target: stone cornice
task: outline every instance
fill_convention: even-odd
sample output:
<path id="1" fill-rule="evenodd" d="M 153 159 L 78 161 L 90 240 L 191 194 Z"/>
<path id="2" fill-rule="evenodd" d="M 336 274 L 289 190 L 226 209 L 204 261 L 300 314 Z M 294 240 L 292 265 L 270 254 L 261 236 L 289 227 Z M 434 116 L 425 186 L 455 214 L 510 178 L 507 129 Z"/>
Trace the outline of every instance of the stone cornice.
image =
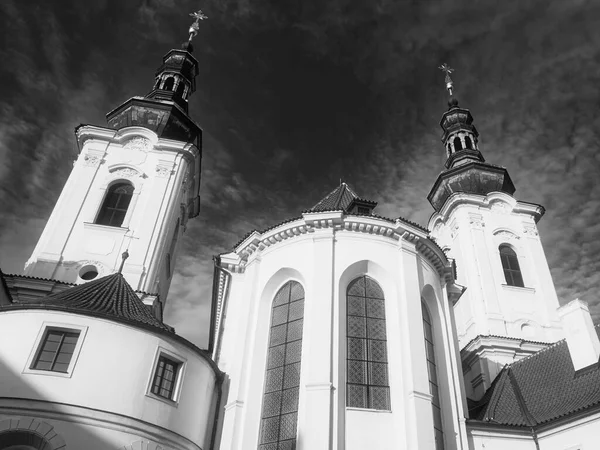
<path id="1" fill-rule="evenodd" d="M 480 195 L 468 193 L 456 193 L 449 197 L 439 212 L 433 213 L 429 220 L 428 227 L 431 231 L 439 222 L 445 222 L 456 208 L 461 205 L 471 205 L 490 210 L 495 204 L 502 203 L 508 206 L 508 212 L 518 213 L 532 216 L 536 224 L 546 212 L 544 206 L 526 202 L 518 201 L 512 196 L 502 192 L 493 192 L 486 195 Z"/>
<path id="2" fill-rule="evenodd" d="M 371 235 L 397 242 L 403 240 L 413 243 L 420 254 L 435 267 L 441 277 L 447 282 L 453 282 L 455 278 L 455 273 L 452 262 L 448 260 L 442 250 L 430 239 L 425 231 L 400 219 L 394 221 L 371 216 L 363 216 L 347 215 L 340 211 L 310 212 L 303 213 L 302 217 L 285 222 L 263 232 L 253 231 L 247 236 L 235 247 L 233 252 L 221 255 L 221 263 L 223 268 L 233 273 L 239 273 L 243 272 L 251 256 L 285 241 L 320 230 L 329 229 L 335 233 L 340 232 L 353 232 Z"/>

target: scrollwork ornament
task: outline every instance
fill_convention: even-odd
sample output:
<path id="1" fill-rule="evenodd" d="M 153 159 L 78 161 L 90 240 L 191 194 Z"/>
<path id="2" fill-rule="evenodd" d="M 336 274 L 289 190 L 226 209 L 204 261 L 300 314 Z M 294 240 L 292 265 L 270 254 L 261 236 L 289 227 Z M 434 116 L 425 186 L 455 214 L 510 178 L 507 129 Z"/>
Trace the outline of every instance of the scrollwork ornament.
<path id="1" fill-rule="evenodd" d="M 129 150 L 138 150 L 146 153 L 152 149 L 152 145 L 150 141 L 146 138 L 140 137 L 134 137 L 127 142 L 123 147 Z"/>
<path id="2" fill-rule="evenodd" d="M 156 169 L 156 173 L 157 177 L 164 178 L 166 178 L 170 176 L 172 172 L 170 167 L 162 166 L 157 166 Z"/>
<path id="3" fill-rule="evenodd" d="M 98 167 L 103 159 L 100 156 L 96 155 L 92 155 L 88 153 L 88 154 L 84 155 L 84 160 L 83 162 L 84 166 L 89 167 Z"/>
<path id="4" fill-rule="evenodd" d="M 524 223 L 523 232 L 526 236 L 533 237 L 538 237 L 538 233 L 537 229 L 535 225 L 525 224 Z"/>
<path id="5" fill-rule="evenodd" d="M 113 174 L 114 175 L 119 177 L 130 178 L 134 177 L 139 176 L 139 172 L 133 169 L 129 168 L 121 168 L 114 171 Z"/>
<path id="6" fill-rule="evenodd" d="M 476 229 L 483 229 L 485 225 L 485 224 L 481 215 L 477 215 L 473 214 L 469 216 L 469 222 L 471 226 L 471 228 Z"/>

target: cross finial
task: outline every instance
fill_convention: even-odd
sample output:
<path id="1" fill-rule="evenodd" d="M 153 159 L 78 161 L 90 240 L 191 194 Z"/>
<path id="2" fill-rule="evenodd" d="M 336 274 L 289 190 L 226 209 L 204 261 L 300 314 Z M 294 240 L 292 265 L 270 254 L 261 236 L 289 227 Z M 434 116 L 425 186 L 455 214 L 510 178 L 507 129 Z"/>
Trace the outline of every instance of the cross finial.
<path id="1" fill-rule="evenodd" d="M 438 68 L 441 70 L 446 73 L 445 79 L 446 87 L 449 92 L 450 96 L 454 95 L 453 94 L 453 82 L 450 76 L 450 75 L 454 70 L 449 66 L 445 63 L 444 63 Z"/>
<path id="2" fill-rule="evenodd" d="M 118 273 L 122 273 L 123 268 L 125 263 L 125 261 L 129 256 L 128 250 L 124 250 L 126 251 L 122 254 L 122 261 L 120 267 L 118 271 Z"/>
<path id="3" fill-rule="evenodd" d="M 199 26 L 199 22 L 200 20 L 204 20 L 208 18 L 202 11 L 203 10 L 199 10 L 195 12 L 188 14 L 195 19 L 195 20 L 192 24 L 189 29 L 189 42 L 198 34 Z"/>

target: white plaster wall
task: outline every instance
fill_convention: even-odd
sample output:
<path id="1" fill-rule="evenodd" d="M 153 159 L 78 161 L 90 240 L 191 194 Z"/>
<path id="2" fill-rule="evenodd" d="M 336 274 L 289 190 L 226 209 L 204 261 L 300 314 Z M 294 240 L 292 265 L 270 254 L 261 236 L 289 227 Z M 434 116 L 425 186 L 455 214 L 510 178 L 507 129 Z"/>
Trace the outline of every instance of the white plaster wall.
<path id="1" fill-rule="evenodd" d="M 520 432 L 502 431 L 473 430 L 467 427 L 469 436 L 469 450 L 542 450 L 537 448 L 534 441 L 529 431 Z"/>
<path id="2" fill-rule="evenodd" d="M 79 269 L 86 263 L 98 266 L 100 276 L 113 273 L 119 268 L 123 251 L 129 247 L 129 256 L 123 274 L 134 289 L 149 292 L 159 292 L 164 300 L 170 282 L 164 267 L 174 224 L 182 214 L 180 205 L 188 203 L 189 191 L 193 189 L 194 179 L 187 180 L 188 192 L 184 188 L 183 181 L 189 172 L 193 178 L 195 169 L 183 155 L 199 158 L 196 149 L 185 149 L 186 144 L 158 138 L 152 131 L 137 127 L 131 127 L 117 131 L 102 129 L 93 132 L 99 136 L 85 141 L 78 158 L 41 237 L 25 269 L 26 275 L 80 283 L 85 282 L 78 277 Z M 120 179 L 130 182 L 136 188 L 122 227 L 110 227 L 93 224 L 108 188 Z M 145 151 L 125 147 L 131 138 L 145 138 L 151 145 Z"/>
<path id="3" fill-rule="evenodd" d="M 220 449 L 255 449 L 258 442 L 272 299 L 279 288 L 290 279 L 300 282 L 305 290 L 303 349 L 298 429 L 298 449 L 342 449 L 434 448 L 432 418 L 422 326 L 421 297 L 424 287 L 429 285 L 440 322 L 438 360 L 456 358 L 449 328 L 449 308 L 439 306 L 448 302 L 439 274 L 416 250 L 413 243 L 365 233 L 325 228 L 280 242 L 251 255 L 244 273 L 233 273 L 223 328 L 223 334 L 219 364 L 230 380 Z M 346 412 L 345 401 L 346 339 L 345 294 L 348 283 L 356 277 L 367 274 L 380 284 L 385 294 L 391 403 L 391 412 L 350 409 Z M 457 364 L 445 361 L 439 375 L 444 385 L 444 406 L 447 449 L 466 448 L 466 433 L 461 422 L 463 416 Z"/>
<path id="4" fill-rule="evenodd" d="M 587 417 L 562 425 L 553 427 L 553 429 L 538 433 L 538 439 L 541 450 L 591 450 L 599 448 L 598 436 L 600 436 L 600 413 L 596 413 Z"/>
<path id="5" fill-rule="evenodd" d="M 216 380 L 215 372 L 208 361 L 186 346 L 174 340 L 129 326 L 95 318 L 60 312 L 37 310 L 19 310 L 0 313 L 0 342 L 4 343 L 0 348 L 0 362 L 6 375 L 0 384 L 0 398 L 5 397 L 39 400 L 77 406 L 88 409 L 88 414 L 94 415 L 94 409 L 143 421 L 160 429 L 167 429 L 203 448 L 212 431 L 212 412 Z M 50 373 L 25 373 L 29 356 L 35 351 L 35 341 L 45 322 L 88 327 L 79 356 L 70 377 L 55 376 Z M 173 405 L 146 395 L 154 369 L 155 356 L 159 347 L 171 352 L 186 361 L 178 404 Z"/>
<path id="6" fill-rule="evenodd" d="M 538 233 L 531 207 L 524 207 L 510 196 L 502 193 L 491 193 L 486 197 L 473 195 L 448 199 L 448 204 L 456 200 L 456 205 L 433 216 L 430 225 L 432 234 L 443 248 L 449 249 L 449 255 L 457 261 L 457 282 L 468 288 L 455 307 L 455 316 L 460 348 L 478 335 L 494 335 L 518 337 L 536 341 L 553 342 L 563 338 L 556 310 L 559 304 L 548 265 Z M 506 286 L 498 249 L 500 244 L 508 244 L 516 251 L 524 281 L 525 288 Z"/>

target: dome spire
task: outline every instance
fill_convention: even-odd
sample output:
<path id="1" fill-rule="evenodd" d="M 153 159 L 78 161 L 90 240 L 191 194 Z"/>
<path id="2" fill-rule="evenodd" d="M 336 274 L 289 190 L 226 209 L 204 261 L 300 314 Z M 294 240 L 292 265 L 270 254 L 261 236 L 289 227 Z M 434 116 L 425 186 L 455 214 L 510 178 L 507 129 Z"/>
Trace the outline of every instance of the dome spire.
<path id="1" fill-rule="evenodd" d="M 188 33 L 189 31 L 189 38 L 188 42 L 191 43 L 192 39 L 198 34 L 199 26 L 199 22 L 208 18 L 202 11 L 203 10 L 199 10 L 196 12 L 191 13 L 188 15 L 195 18 L 195 20 L 190 27 Z"/>
<path id="2" fill-rule="evenodd" d="M 450 75 L 454 70 L 449 66 L 445 63 L 444 63 L 438 68 L 441 70 L 446 73 L 445 78 L 446 87 L 451 97 L 453 96 L 453 82 L 450 76 Z"/>

